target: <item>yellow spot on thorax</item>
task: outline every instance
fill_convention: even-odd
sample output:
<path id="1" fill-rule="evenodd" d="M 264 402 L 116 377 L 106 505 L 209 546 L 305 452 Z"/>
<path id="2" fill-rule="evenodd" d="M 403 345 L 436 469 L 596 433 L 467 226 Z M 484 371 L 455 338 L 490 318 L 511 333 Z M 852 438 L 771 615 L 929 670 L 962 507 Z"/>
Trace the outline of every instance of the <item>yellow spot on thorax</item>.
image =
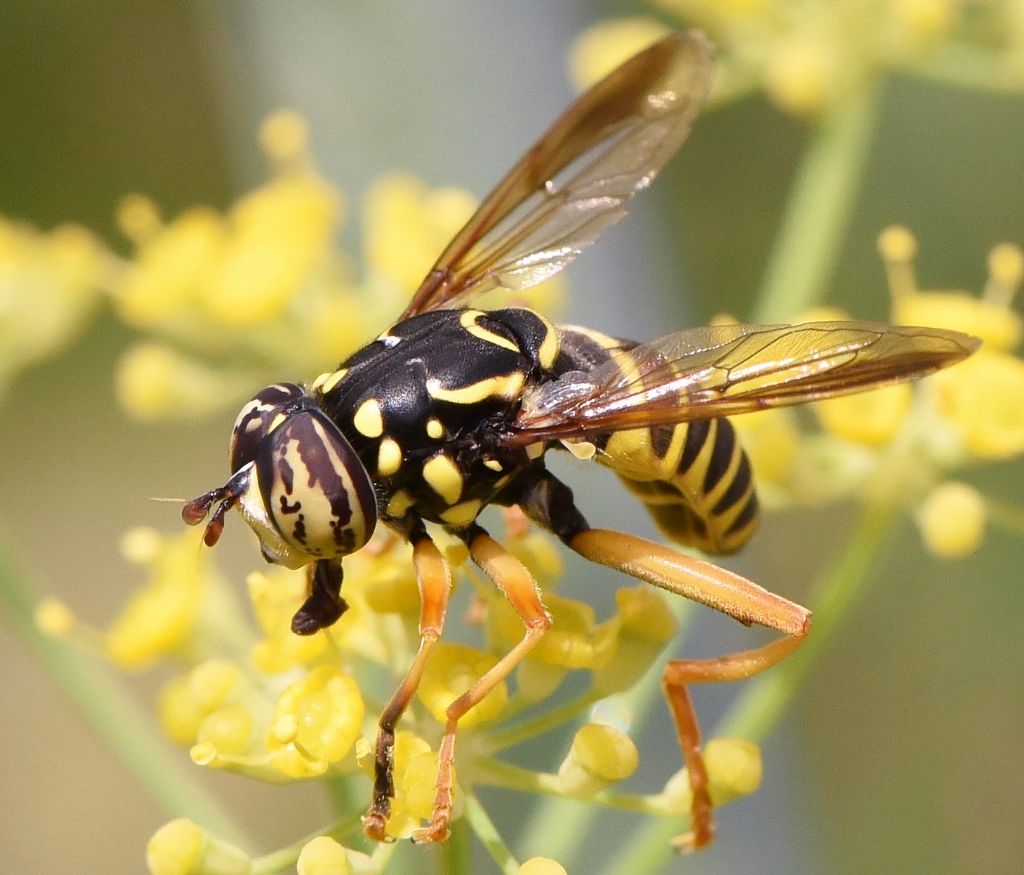
<path id="1" fill-rule="evenodd" d="M 272 421 L 267 431 L 268 434 L 272 432 L 285 422 L 288 417 L 285 413 L 281 412 L 276 415 Z"/>
<path id="2" fill-rule="evenodd" d="M 346 375 L 348 369 L 342 368 L 329 375 L 328 375 L 319 388 L 322 393 L 327 394 L 336 387 Z M 316 381 L 319 382 L 320 378 Z"/>
<path id="3" fill-rule="evenodd" d="M 445 522 L 455 526 L 460 526 L 467 525 L 475 519 L 481 509 L 482 505 L 479 500 L 470 500 L 453 506 L 441 513 L 441 517 Z"/>
<path id="4" fill-rule="evenodd" d="M 448 456 L 444 454 L 439 454 L 428 460 L 423 467 L 423 476 L 428 485 L 449 505 L 454 505 L 461 495 L 463 484 L 462 475 L 454 461 Z"/>
<path id="5" fill-rule="evenodd" d="M 402 462 L 402 451 L 400 446 L 393 438 L 385 438 L 381 441 L 378 452 L 377 474 L 385 478 L 392 475 L 400 469 Z"/>
<path id="6" fill-rule="evenodd" d="M 444 434 L 444 427 L 438 418 L 430 417 L 426 424 L 426 431 L 429 437 L 436 440 L 441 439 Z"/>
<path id="7" fill-rule="evenodd" d="M 476 321 L 485 313 L 477 310 L 467 310 L 460 316 L 460 323 L 467 332 L 484 341 L 510 350 L 517 353 L 521 352 L 517 345 L 512 341 L 479 325 Z"/>
<path id="8" fill-rule="evenodd" d="M 353 417 L 353 425 L 359 433 L 367 437 L 374 438 L 382 435 L 384 429 L 382 416 L 378 400 L 373 397 L 363 402 L 356 411 Z"/>
<path id="9" fill-rule="evenodd" d="M 560 350 L 560 343 L 557 330 L 551 322 L 539 314 L 535 313 L 544 325 L 546 333 L 544 338 L 538 350 L 538 359 L 542 368 L 549 369 L 553 367 Z"/>
<path id="10" fill-rule="evenodd" d="M 386 513 L 395 518 L 400 518 L 404 516 L 410 507 L 414 504 L 414 500 L 408 493 L 403 490 L 399 490 L 392 495 L 386 508 Z"/>
<path id="11" fill-rule="evenodd" d="M 473 404 L 495 397 L 511 400 L 520 393 L 525 381 L 525 375 L 518 370 L 506 375 L 499 375 L 481 380 L 463 387 L 449 389 L 442 386 L 439 380 L 432 378 L 428 379 L 426 385 L 428 394 L 435 400 L 461 404 Z"/>

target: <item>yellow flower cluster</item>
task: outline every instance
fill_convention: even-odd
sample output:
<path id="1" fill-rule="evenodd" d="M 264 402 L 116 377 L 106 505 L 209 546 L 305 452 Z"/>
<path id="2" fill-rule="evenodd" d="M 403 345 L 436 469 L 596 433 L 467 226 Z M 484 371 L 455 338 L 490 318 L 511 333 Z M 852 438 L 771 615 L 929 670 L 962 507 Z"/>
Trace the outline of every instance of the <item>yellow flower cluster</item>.
<path id="1" fill-rule="evenodd" d="M 38 625 L 51 635 L 99 643 L 117 666 L 135 669 L 166 657 L 175 670 L 159 691 L 156 710 L 166 736 L 189 750 L 193 763 L 275 783 L 322 778 L 359 781 L 360 804 L 369 800 L 377 715 L 419 645 L 416 587 L 408 546 L 392 538 L 377 539 L 347 560 L 343 592 L 349 608 L 332 628 L 308 638 L 290 633 L 290 619 L 306 597 L 305 573 L 276 568 L 248 575 L 249 612 L 242 611 L 194 531 L 167 538 L 149 529 L 137 529 L 123 538 L 123 555 L 146 570 L 147 578 L 106 633 L 85 628 L 63 604 L 50 601 L 39 606 Z M 480 782 L 524 790 L 543 785 L 566 797 L 593 798 L 634 772 L 640 755 L 626 732 L 598 721 L 583 725 L 557 774 L 535 773 L 525 784 L 516 766 L 495 766 L 497 752 L 572 719 L 579 710 L 556 708 L 557 720 L 546 716 L 543 705 L 569 670 L 584 670 L 590 678 L 579 709 L 627 689 L 655 664 L 677 625 L 661 594 L 646 588 L 620 589 L 614 616 L 599 622 L 590 606 L 546 591 L 544 598 L 555 620 L 552 630 L 515 676 L 515 684 L 499 684 L 460 724 L 454 816 L 462 817 L 465 797 Z M 497 592 L 474 574 L 474 613 L 483 625 L 484 646 L 442 641 L 435 646 L 396 738 L 394 765 L 395 794 L 388 830 L 396 838 L 409 837 L 431 814 L 438 769 L 437 749 L 448 707 L 522 637 L 522 623 Z M 151 872 L 246 871 L 251 858 L 186 820 L 172 821 L 154 835 L 147 853 Z M 549 586 L 560 577 L 560 558 L 550 538 L 526 528 L 517 516 L 509 514 L 508 546 Z M 295 848 L 301 872 L 377 872 L 365 856 L 323 837 Z M 661 791 L 644 798 L 652 810 L 686 814 Z M 457 569 L 466 561 L 465 546 L 438 539 L 450 563 Z M 526 709 L 539 709 L 532 731 L 502 723 Z M 727 776 L 722 779 L 735 795 L 751 791 L 757 782 L 735 783 Z M 557 863 L 538 860 L 526 863 L 524 871 L 546 871 Z"/>
<path id="2" fill-rule="evenodd" d="M 118 224 L 134 248 L 127 260 L 120 259 L 81 228 L 64 227 L 45 235 L 0 219 L 0 388 L 15 371 L 52 352 L 69 339 L 93 307 L 105 296 L 118 317 L 141 336 L 121 358 L 116 375 L 117 398 L 129 413 L 143 419 L 196 417 L 236 405 L 256 388 L 281 378 L 301 380 L 325 370 L 385 328 L 399 313 L 448 240 L 472 213 L 475 203 L 469 194 L 452 188 L 430 189 L 406 173 L 384 176 L 369 186 L 362 206 L 363 272 L 337 244 L 346 216 L 345 198 L 317 170 L 308 149 L 306 123 L 295 112 L 281 111 L 266 119 L 260 142 L 272 165 L 272 177 L 224 212 L 198 206 L 164 221 L 155 202 L 139 194 L 125 198 L 118 209 Z M 561 280 L 555 278 L 530 299 L 548 303 L 560 296 Z"/>
<path id="3" fill-rule="evenodd" d="M 887 69 L 927 70 L 929 63 L 940 59 L 958 43 L 986 34 L 973 49 L 991 53 L 995 62 L 988 65 L 991 87 L 1004 87 L 1009 83 L 1024 89 L 1024 27 L 1019 3 L 1009 0 L 972 4 L 964 0 L 699 0 L 654 0 L 654 4 L 677 18 L 680 24 L 704 28 L 720 48 L 720 67 L 712 100 L 732 97 L 760 87 L 778 107 L 794 115 L 812 116 L 830 111 Z M 580 88 L 598 78 L 635 51 L 669 30 L 667 26 L 647 16 L 606 22 L 592 27 L 577 41 L 570 68 Z M 972 84 L 986 84 L 983 77 L 972 76 Z"/>
<path id="4" fill-rule="evenodd" d="M 852 493 L 903 503 L 917 518 L 926 545 L 936 555 L 952 558 L 968 555 L 979 545 L 985 531 L 986 509 L 982 497 L 968 484 L 941 482 L 953 471 L 973 464 L 1010 458 L 1024 453 L 1024 363 L 1015 352 L 1022 335 L 1022 319 L 1010 306 L 1024 274 L 1024 253 L 1014 245 L 1000 243 L 989 255 L 989 281 L 980 297 L 961 291 L 920 290 L 915 275 L 916 242 L 907 228 L 890 227 L 879 236 L 879 248 L 887 270 L 892 301 L 891 320 L 894 324 L 924 325 L 967 332 L 982 339 L 983 345 L 972 357 L 915 385 L 898 385 L 814 404 L 822 434 L 803 434 L 798 414 L 790 410 L 776 410 L 734 418 L 769 503 L 824 501 Z M 804 314 L 798 321 L 850 318 L 838 311 L 820 309 Z"/>
<path id="5" fill-rule="evenodd" d="M 44 233 L 0 217 L 0 382 L 0 396 L 10 380 L 18 371 L 51 354 L 72 339 L 94 308 L 109 268 L 108 255 L 98 241 L 84 228 L 69 225 Z"/>

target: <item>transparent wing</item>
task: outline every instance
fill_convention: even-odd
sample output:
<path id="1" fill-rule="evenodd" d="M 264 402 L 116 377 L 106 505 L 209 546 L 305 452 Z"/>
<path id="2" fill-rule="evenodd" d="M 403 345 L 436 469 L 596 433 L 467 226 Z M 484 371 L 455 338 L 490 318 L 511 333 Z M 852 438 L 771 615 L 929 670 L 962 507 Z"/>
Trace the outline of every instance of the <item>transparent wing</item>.
<path id="1" fill-rule="evenodd" d="M 638 190 L 645 188 L 684 141 L 709 89 L 713 63 L 711 44 L 699 31 L 667 36 L 624 63 L 582 95 L 505 176 L 444 251 L 415 294 L 402 318 L 431 310 L 456 306 L 493 288 L 526 289 L 559 272 L 610 225 L 625 216 L 627 203 Z"/>
<path id="2" fill-rule="evenodd" d="M 640 346 L 587 372 L 571 372 L 527 392 L 508 443 L 519 446 L 541 439 L 592 435 L 604 432 L 715 417 L 813 401 L 920 377 L 967 357 L 980 343 L 968 335 L 937 329 L 854 321 L 809 323 L 791 326 L 732 325 L 703 327 L 679 332 Z"/>

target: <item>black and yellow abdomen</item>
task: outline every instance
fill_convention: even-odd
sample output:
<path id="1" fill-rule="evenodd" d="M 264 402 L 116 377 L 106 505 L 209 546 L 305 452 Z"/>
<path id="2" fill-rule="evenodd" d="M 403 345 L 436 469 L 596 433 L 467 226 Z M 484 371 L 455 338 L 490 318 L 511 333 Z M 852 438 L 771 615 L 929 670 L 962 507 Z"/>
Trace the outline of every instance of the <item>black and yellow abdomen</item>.
<path id="1" fill-rule="evenodd" d="M 742 547 L 754 533 L 758 522 L 758 505 L 750 464 L 729 421 L 721 418 L 615 432 L 594 440 L 597 460 L 614 470 L 626 486 L 643 501 L 662 533 L 675 541 L 711 553 L 730 553 Z M 633 369 L 629 351 L 634 344 L 587 329 L 573 327 L 561 329 L 562 353 L 568 365 L 585 371 L 610 358 L 627 374 Z"/>

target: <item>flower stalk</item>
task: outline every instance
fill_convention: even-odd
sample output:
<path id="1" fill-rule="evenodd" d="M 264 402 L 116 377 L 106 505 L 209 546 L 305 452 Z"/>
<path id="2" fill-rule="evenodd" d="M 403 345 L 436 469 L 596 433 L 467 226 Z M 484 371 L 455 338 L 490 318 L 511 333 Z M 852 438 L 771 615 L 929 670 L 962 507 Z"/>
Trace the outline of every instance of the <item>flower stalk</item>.
<path id="1" fill-rule="evenodd" d="M 35 608 L 39 601 L 32 586 L 18 567 L 6 540 L 0 537 L 0 601 L 4 615 L 86 721 L 157 804 L 171 817 L 185 812 L 228 840 L 249 847 L 250 842 L 243 829 L 215 798 L 208 793 L 189 764 L 172 752 L 154 730 L 152 720 L 128 691 L 110 677 L 106 669 L 73 648 L 51 640 L 39 632 L 35 622 Z"/>
<path id="2" fill-rule="evenodd" d="M 754 321 L 771 324 L 791 320 L 795 315 L 816 305 L 823 297 L 847 232 L 876 127 L 881 93 L 881 82 L 866 84 L 852 93 L 847 101 L 836 106 L 808 131 L 809 141 L 796 173 L 773 249 L 769 258 L 753 315 Z"/>

